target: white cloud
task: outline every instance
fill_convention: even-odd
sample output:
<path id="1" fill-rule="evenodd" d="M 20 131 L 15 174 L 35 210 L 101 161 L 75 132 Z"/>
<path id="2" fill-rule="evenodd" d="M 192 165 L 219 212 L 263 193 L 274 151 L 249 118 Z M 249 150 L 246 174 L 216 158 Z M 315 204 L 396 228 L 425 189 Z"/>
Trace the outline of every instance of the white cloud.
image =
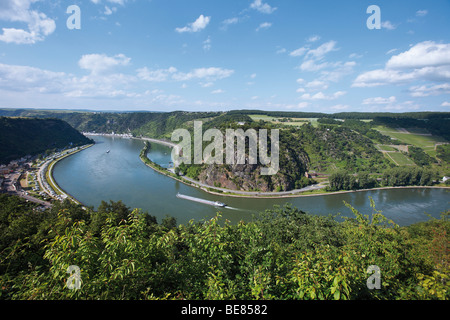
<path id="1" fill-rule="evenodd" d="M 112 69 L 117 66 L 127 66 L 131 59 L 122 54 L 119 54 L 112 57 L 108 56 L 104 54 L 86 54 L 88 55 L 83 55 L 78 64 L 83 69 L 91 71 L 91 73 L 96 74 L 102 73 Z"/>
<path id="2" fill-rule="evenodd" d="M 428 86 L 424 85 L 418 86 L 414 86 L 409 89 L 411 96 L 416 97 L 421 97 L 434 96 L 444 94 L 450 94 L 450 85 L 449 83 L 445 83 L 443 84 L 434 85 Z"/>
<path id="3" fill-rule="evenodd" d="M 407 83 L 413 81 L 415 77 L 413 73 L 402 73 L 396 70 L 382 69 L 378 69 L 372 71 L 366 72 L 358 76 L 355 80 L 352 85 L 354 87 L 373 87 L 385 85 L 390 84 L 396 84 Z"/>
<path id="4" fill-rule="evenodd" d="M 299 48 L 289 53 L 290 56 L 295 57 L 304 55 L 308 50 L 308 48 L 306 47 L 302 47 L 300 48 Z"/>
<path id="5" fill-rule="evenodd" d="M 388 55 L 392 54 L 397 51 L 399 50 L 397 48 L 393 48 L 395 49 L 392 49 L 386 52 L 386 55 Z"/>
<path id="6" fill-rule="evenodd" d="M 64 83 L 68 76 L 62 72 L 54 72 L 37 68 L 26 66 L 0 64 L 0 88 L 4 88 L 15 91 L 22 91 L 35 90 L 39 92 L 59 91 L 64 88 Z"/>
<path id="7" fill-rule="evenodd" d="M 272 23 L 266 22 L 262 23 L 257 27 L 259 28 L 256 28 L 256 31 L 260 31 L 261 30 L 270 28 L 272 25 Z"/>
<path id="8" fill-rule="evenodd" d="M 324 90 L 328 89 L 328 84 L 324 81 L 318 80 L 314 80 L 310 82 L 309 82 L 304 86 L 307 88 L 313 90 Z"/>
<path id="9" fill-rule="evenodd" d="M 216 89 L 218 90 L 214 90 L 210 93 L 213 94 L 220 94 L 225 92 L 225 91 L 221 89 Z"/>
<path id="10" fill-rule="evenodd" d="M 205 88 L 210 87 L 214 85 L 214 82 L 207 82 L 205 83 L 200 83 L 201 86 Z"/>
<path id="11" fill-rule="evenodd" d="M 221 28 L 222 30 L 226 30 L 228 27 L 228 26 L 236 24 L 239 22 L 239 18 L 238 17 L 235 17 L 227 19 L 223 21 L 222 20 L 222 24 Z"/>
<path id="12" fill-rule="evenodd" d="M 74 107 L 94 104 L 98 107 L 118 108 L 122 109 L 126 106 L 140 109 L 144 106 L 153 106 L 159 108 L 165 106 L 177 108 L 181 105 L 190 105 L 178 95 L 166 94 L 158 88 L 148 89 L 145 81 L 159 82 L 166 81 L 180 81 L 180 87 L 185 88 L 189 84 L 182 80 L 198 80 L 205 83 L 205 88 L 214 85 L 213 81 L 231 76 L 234 71 L 221 68 L 199 68 L 187 73 L 180 72 L 174 67 L 163 69 L 151 70 L 147 68 L 138 69 L 134 74 L 115 73 L 112 69 L 118 65 L 128 64 L 129 59 L 122 55 L 108 57 L 100 54 L 96 55 L 86 55 L 80 58 L 80 65 L 92 72 L 84 76 L 78 76 L 63 72 L 57 72 L 26 66 L 0 64 L 0 100 L 2 104 L 8 104 L 12 102 L 19 107 L 56 107 L 63 105 Z M 93 67 L 94 61 L 99 61 L 101 67 Z M 210 103 L 209 108 L 214 107 L 214 102 Z"/>
<path id="13" fill-rule="evenodd" d="M 124 6 L 125 4 L 128 0 L 106 0 L 106 2 L 107 2 L 120 5 Z M 91 0 L 92 3 L 97 4 L 99 4 L 103 1 L 99 0 Z"/>
<path id="14" fill-rule="evenodd" d="M 416 16 L 421 17 L 425 16 L 429 13 L 428 12 L 427 10 L 419 10 L 416 12 Z"/>
<path id="15" fill-rule="evenodd" d="M 122 74 L 109 74 L 105 75 L 92 73 L 86 76 L 81 77 L 77 77 L 71 74 L 67 74 L 63 72 L 55 72 L 27 66 L 8 65 L 0 64 L 0 89 L 5 89 L 9 91 L 19 91 L 25 94 L 55 94 L 64 97 L 75 97 L 114 98 L 136 96 L 135 92 L 126 90 L 136 80 L 135 77 Z"/>
<path id="16" fill-rule="evenodd" d="M 393 84 L 403 84 L 421 80 L 429 81 L 444 82 L 450 81 L 450 44 L 439 44 L 432 41 L 425 41 L 415 45 L 408 50 L 397 55 L 391 57 L 386 64 L 384 69 L 379 69 L 363 73 L 358 76 L 353 83 L 352 87 L 372 87 Z"/>
<path id="17" fill-rule="evenodd" d="M 321 37 L 317 35 L 314 35 L 310 36 L 307 40 L 307 42 L 315 42 L 321 39 Z"/>
<path id="18" fill-rule="evenodd" d="M 381 23 L 381 27 L 385 29 L 391 30 L 395 30 L 397 27 L 398 26 L 393 24 L 389 21 L 384 21 Z"/>
<path id="19" fill-rule="evenodd" d="M 203 43 L 203 48 L 205 51 L 209 51 L 210 50 L 212 45 L 211 44 L 212 42 L 210 37 L 208 37 Z"/>
<path id="20" fill-rule="evenodd" d="M 321 45 L 318 48 L 309 50 L 306 55 L 306 57 L 311 57 L 315 59 L 322 59 L 328 52 L 339 50 L 336 47 L 337 42 L 332 40 Z"/>
<path id="21" fill-rule="evenodd" d="M 30 9 L 31 5 L 37 0 L 2 0 L 0 4 L 0 20 L 11 22 L 23 23 L 27 24 L 28 29 L 6 28 L 2 28 L 3 32 L 0 36 L 0 40 L 7 43 L 24 44 L 33 44 L 39 41 L 43 41 L 44 39 L 55 31 L 56 27 L 55 21 L 47 17 L 44 13 Z"/>
<path id="22" fill-rule="evenodd" d="M 334 100 L 346 94 L 346 92 L 344 91 L 338 91 L 336 92 L 330 96 L 325 95 L 323 92 L 319 92 L 313 95 L 312 95 L 308 93 L 302 95 L 301 98 L 305 100 Z"/>
<path id="23" fill-rule="evenodd" d="M 394 96 L 392 96 L 388 98 L 377 97 L 373 98 L 368 98 L 364 100 L 363 100 L 362 104 L 365 105 L 373 105 L 388 104 L 395 103 L 396 101 L 396 97 Z"/>
<path id="24" fill-rule="evenodd" d="M 356 66 L 356 62 L 352 61 L 348 61 L 344 63 L 340 62 L 330 63 L 329 66 L 333 69 L 329 70 L 322 70 L 321 73 L 321 77 L 327 80 L 328 81 L 337 82 L 344 76 L 352 73 L 353 72 L 353 68 Z"/>
<path id="25" fill-rule="evenodd" d="M 151 82 L 162 82 L 167 81 L 170 75 L 178 71 L 175 67 L 171 67 L 167 69 L 150 70 L 146 67 L 137 70 L 137 75 L 140 79 Z"/>
<path id="26" fill-rule="evenodd" d="M 260 12 L 260 13 L 269 14 L 273 13 L 273 12 L 278 9 L 276 7 L 272 7 L 268 4 L 267 3 L 263 3 L 262 0 L 255 0 L 250 6 L 251 9 L 254 9 Z"/>
<path id="27" fill-rule="evenodd" d="M 349 55 L 350 60 L 351 59 L 355 59 L 362 58 L 363 56 L 363 55 L 355 53 L 353 53 Z"/>
<path id="28" fill-rule="evenodd" d="M 390 58 L 386 65 L 387 68 L 396 69 L 413 69 L 446 65 L 450 65 L 450 43 L 444 44 L 439 44 L 432 41 L 426 41 L 417 44 L 407 51 L 404 52 Z"/>
<path id="29" fill-rule="evenodd" d="M 225 69 L 221 68 L 213 67 L 208 68 L 201 68 L 195 69 L 188 73 L 180 73 L 182 72 L 177 73 L 172 76 L 173 79 L 179 81 L 186 81 L 194 79 L 205 79 L 209 81 L 213 81 L 223 79 L 231 76 L 234 72 L 234 70 Z"/>
<path id="30" fill-rule="evenodd" d="M 116 12 L 117 10 L 117 8 L 115 7 L 110 8 L 107 6 L 105 6 L 105 9 L 104 14 L 106 15 L 110 15 Z"/>
<path id="31" fill-rule="evenodd" d="M 206 28 L 209 23 L 211 19 L 211 17 L 200 15 L 198 19 L 192 23 L 191 23 L 184 27 L 175 29 L 178 33 L 191 32 L 198 32 Z"/>
<path id="32" fill-rule="evenodd" d="M 450 107 L 450 102 L 446 101 L 442 103 L 441 106 L 444 107 Z"/>
<path id="33" fill-rule="evenodd" d="M 325 68 L 330 65 L 326 62 L 321 63 L 317 63 L 316 60 L 314 60 L 310 59 L 312 60 L 307 60 L 303 62 L 300 66 L 300 70 L 305 71 L 311 71 L 311 72 L 320 70 Z"/>

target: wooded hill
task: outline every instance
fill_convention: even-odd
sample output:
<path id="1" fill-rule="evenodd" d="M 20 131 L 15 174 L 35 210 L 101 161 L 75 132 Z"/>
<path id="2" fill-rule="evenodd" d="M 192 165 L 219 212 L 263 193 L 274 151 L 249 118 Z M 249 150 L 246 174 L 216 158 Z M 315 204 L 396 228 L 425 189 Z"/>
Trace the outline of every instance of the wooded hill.
<path id="1" fill-rule="evenodd" d="M 0 117 L 0 164 L 6 164 L 13 160 L 18 159 L 27 155 L 35 155 L 50 150 L 72 146 L 73 147 L 92 143 L 92 141 L 80 133 L 66 122 L 58 119 L 44 119 L 22 118 L 16 118 Z"/>

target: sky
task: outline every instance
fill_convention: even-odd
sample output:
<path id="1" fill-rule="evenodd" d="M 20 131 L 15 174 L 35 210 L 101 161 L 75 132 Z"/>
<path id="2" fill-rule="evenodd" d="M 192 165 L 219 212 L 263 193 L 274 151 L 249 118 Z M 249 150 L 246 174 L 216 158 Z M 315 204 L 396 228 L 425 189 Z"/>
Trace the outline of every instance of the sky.
<path id="1" fill-rule="evenodd" d="M 387 112 L 450 111 L 450 0 L 421 1 L 411 0 L 320 0 L 312 1 L 290 0 L 66 0 L 0 0 L 0 108 L 22 108 L 136 111 L 221 111 L 246 109 L 335 113 L 340 112 Z M 376 5 L 379 11 L 368 10 L 371 5 Z"/>

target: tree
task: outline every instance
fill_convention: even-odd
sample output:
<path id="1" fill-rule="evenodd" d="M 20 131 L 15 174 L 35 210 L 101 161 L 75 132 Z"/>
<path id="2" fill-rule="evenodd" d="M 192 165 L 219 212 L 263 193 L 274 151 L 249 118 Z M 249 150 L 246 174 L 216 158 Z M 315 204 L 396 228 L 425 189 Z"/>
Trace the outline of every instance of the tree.
<path id="1" fill-rule="evenodd" d="M 340 170 L 330 175 L 329 180 L 330 185 L 329 186 L 328 190 L 330 191 L 349 190 L 353 190 L 357 188 L 357 184 L 356 179 L 355 177 L 344 170 Z"/>
<path id="2" fill-rule="evenodd" d="M 357 181 L 359 190 L 360 189 L 367 189 L 374 188 L 376 185 L 376 180 L 370 176 L 371 175 L 367 172 L 359 172 L 357 176 Z"/>

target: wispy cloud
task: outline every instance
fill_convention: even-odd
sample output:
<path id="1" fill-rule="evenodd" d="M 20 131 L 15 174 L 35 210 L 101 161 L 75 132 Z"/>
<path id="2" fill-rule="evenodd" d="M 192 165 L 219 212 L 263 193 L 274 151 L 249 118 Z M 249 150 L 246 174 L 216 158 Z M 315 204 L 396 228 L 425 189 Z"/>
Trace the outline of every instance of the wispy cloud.
<path id="1" fill-rule="evenodd" d="M 362 103 L 364 105 L 379 105 L 395 103 L 397 100 L 395 96 L 392 96 L 388 98 L 378 97 L 364 99 Z"/>
<path id="2" fill-rule="evenodd" d="M 263 3 L 262 0 L 255 0 L 255 1 L 251 3 L 250 8 L 256 10 L 261 13 L 268 14 L 270 14 L 274 12 L 278 8 L 270 6 L 268 3 Z"/>
<path id="3" fill-rule="evenodd" d="M 190 32 L 188 33 L 198 32 L 206 28 L 209 23 L 211 19 L 211 17 L 200 15 L 197 19 L 197 20 L 192 23 L 190 23 L 186 26 L 181 28 L 175 28 L 176 32 L 181 33 Z"/>
<path id="4" fill-rule="evenodd" d="M 426 16 L 428 14 L 428 10 L 419 10 L 416 12 L 416 16 L 421 17 Z"/>
<path id="5" fill-rule="evenodd" d="M 308 93 L 302 95 L 301 98 L 305 100 L 334 100 L 346 94 L 346 92 L 344 91 L 338 91 L 330 95 L 326 95 L 322 92 L 319 92 L 313 95 L 312 95 Z"/>
<path id="6" fill-rule="evenodd" d="M 381 27 L 388 30 L 395 30 L 397 27 L 397 25 L 394 25 L 392 22 L 388 21 L 384 21 L 381 23 Z"/>
<path id="7" fill-rule="evenodd" d="M 108 56 L 104 54 L 89 54 L 83 55 L 79 62 L 79 66 L 83 69 L 91 71 L 93 74 L 97 74 L 102 73 L 108 71 L 117 66 L 127 66 L 131 59 L 127 57 L 123 54 L 119 54 L 112 57 Z"/>
<path id="8" fill-rule="evenodd" d="M 263 22 L 265 23 L 261 23 L 258 27 L 257 29 L 256 27 L 256 31 L 258 31 L 270 28 L 272 25 L 272 23 L 268 22 Z"/>

